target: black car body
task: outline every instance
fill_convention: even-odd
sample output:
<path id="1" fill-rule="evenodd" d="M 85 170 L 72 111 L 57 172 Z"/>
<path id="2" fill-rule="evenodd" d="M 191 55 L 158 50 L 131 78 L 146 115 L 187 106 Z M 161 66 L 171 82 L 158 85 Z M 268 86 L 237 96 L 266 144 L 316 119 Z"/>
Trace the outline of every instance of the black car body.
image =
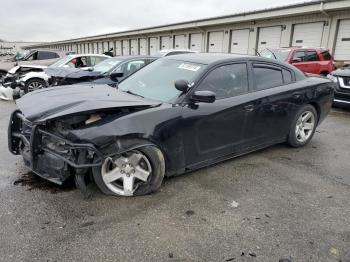
<path id="1" fill-rule="evenodd" d="M 44 72 L 51 77 L 49 84 L 53 86 L 64 85 L 69 85 L 86 82 L 90 82 L 96 85 L 104 84 L 113 85 L 121 81 L 137 71 L 143 67 L 158 59 L 158 57 L 150 56 L 121 56 L 107 59 L 89 70 L 73 70 L 69 69 L 57 70 L 48 69 Z"/>
<path id="2" fill-rule="evenodd" d="M 334 98 L 334 103 L 337 105 L 345 106 L 349 107 L 350 105 L 350 69 L 349 67 L 345 67 L 336 70 L 331 73 L 328 77 L 336 83 Z"/>
<path id="3" fill-rule="evenodd" d="M 29 168 L 39 175 L 56 183 L 61 183 L 74 174 L 81 173 L 88 174 L 89 170 L 99 168 L 105 159 L 118 155 L 152 146 L 159 149 L 158 153 L 164 157 L 165 175 L 170 176 L 184 173 L 275 144 L 289 141 L 296 124 L 298 129 L 296 117 L 305 107 L 315 115 L 315 125 L 310 132 L 314 132 L 317 125 L 322 122 L 330 110 L 332 104 L 334 84 L 326 78 L 307 77 L 299 70 L 284 63 L 259 57 L 219 54 L 192 54 L 162 58 L 134 74 L 120 84 L 118 89 L 105 85 L 97 87 L 80 85 L 46 89 L 25 96 L 17 101 L 18 110 L 13 113 L 9 128 L 9 150 L 14 154 L 21 154 Z M 175 72 L 176 78 L 169 82 L 165 75 Z M 161 165 L 155 162 L 152 167 L 157 170 Z M 310 137 L 305 143 L 292 145 L 301 146 L 308 142 L 314 133 Z M 175 81 L 184 77 L 187 81 Z M 165 83 L 158 88 L 158 83 Z M 178 90 L 173 86 L 176 82 Z"/>

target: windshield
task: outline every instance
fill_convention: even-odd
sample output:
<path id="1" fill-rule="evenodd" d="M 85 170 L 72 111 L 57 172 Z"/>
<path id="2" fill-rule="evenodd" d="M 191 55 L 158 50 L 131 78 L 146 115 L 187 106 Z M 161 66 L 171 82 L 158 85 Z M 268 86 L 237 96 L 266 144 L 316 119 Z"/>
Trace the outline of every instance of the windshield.
<path id="1" fill-rule="evenodd" d="M 199 73 L 203 71 L 206 65 L 189 62 L 166 59 L 161 59 L 154 62 L 135 73 L 118 85 L 118 89 L 151 99 L 165 102 L 170 101 L 179 96 L 181 92 L 175 88 L 175 81 L 180 79 L 185 80 L 191 83 Z"/>
<path id="2" fill-rule="evenodd" d="M 276 59 L 282 61 L 287 61 L 289 54 L 292 51 L 289 49 L 265 49 L 260 52 L 260 56 L 272 59 Z"/>
<path id="3" fill-rule="evenodd" d="M 109 58 L 111 59 L 107 59 L 102 62 L 95 65 L 93 71 L 102 73 L 103 74 L 108 72 L 114 69 L 118 64 L 122 62 L 120 59 L 116 58 Z"/>
<path id="4" fill-rule="evenodd" d="M 68 56 L 63 58 L 62 58 L 57 61 L 53 64 L 48 67 L 52 68 L 61 67 L 67 63 L 74 58 L 70 57 L 72 56 Z"/>
<path id="5" fill-rule="evenodd" d="M 15 56 L 15 60 L 18 61 L 23 59 L 29 52 L 30 51 L 24 51 L 20 52 L 17 52 Z"/>

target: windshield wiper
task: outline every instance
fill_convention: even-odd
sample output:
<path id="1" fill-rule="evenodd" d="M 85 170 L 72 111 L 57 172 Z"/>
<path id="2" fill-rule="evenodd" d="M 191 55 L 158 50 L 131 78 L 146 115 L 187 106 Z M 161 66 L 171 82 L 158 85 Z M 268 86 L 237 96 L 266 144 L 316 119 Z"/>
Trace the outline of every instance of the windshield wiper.
<path id="1" fill-rule="evenodd" d="M 137 94 L 129 90 L 127 91 L 123 91 L 125 92 L 132 95 L 138 96 L 142 98 L 144 98 L 144 96 Z"/>

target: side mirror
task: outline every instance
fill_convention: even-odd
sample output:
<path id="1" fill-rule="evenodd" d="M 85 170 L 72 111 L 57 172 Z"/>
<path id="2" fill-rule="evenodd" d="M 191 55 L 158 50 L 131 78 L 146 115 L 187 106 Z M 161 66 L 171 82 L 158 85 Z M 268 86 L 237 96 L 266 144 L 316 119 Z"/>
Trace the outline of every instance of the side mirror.
<path id="1" fill-rule="evenodd" d="M 191 95 L 190 99 L 192 102 L 196 102 L 211 103 L 215 102 L 216 98 L 216 94 L 214 92 L 210 91 L 196 91 Z"/>
<path id="2" fill-rule="evenodd" d="M 189 83 L 185 80 L 176 80 L 175 83 L 175 88 L 180 91 L 184 93 L 186 93 L 188 91 L 189 87 Z"/>
<path id="3" fill-rule="evenodd" d="M 302 62 L 302 59 L 300 58 L 293 58 L 291 61 L 291 63 L 298 63 Z"/>
<path id="4" fill-rule="evenodd" d="M 116 73 L 111 73 L 110 76 L 109 76 L 112 81 L 117 82 L 118 82 L 118 78 L 120 78 L 124 76 L 124 73 L 118 72 L 114 72 Z"/>

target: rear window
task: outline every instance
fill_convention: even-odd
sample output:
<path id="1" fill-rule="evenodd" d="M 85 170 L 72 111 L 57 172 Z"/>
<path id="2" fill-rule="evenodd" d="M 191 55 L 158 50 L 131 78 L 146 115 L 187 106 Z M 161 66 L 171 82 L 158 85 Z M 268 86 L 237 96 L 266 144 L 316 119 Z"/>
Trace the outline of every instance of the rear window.
<path id="1" fill-rule="evenodd" d="M 275 67 L 271 67 L 263 65 L 254 65 L 253 71 L 254 73 L 255 87 L 257 91 L 262 90 L 274 87 L 280 86 L 284 84 L 282 70 L 279 68 Z"/>
<path id="2" fill-rule="evenodd" d="M 333 60 L 332 59 L 332 57 L 330 53 L 328 52 L 330 51 L 325 50 L 327 51 L 322 51 L 321 54 L 323 57 L 325 61 Z"/>

